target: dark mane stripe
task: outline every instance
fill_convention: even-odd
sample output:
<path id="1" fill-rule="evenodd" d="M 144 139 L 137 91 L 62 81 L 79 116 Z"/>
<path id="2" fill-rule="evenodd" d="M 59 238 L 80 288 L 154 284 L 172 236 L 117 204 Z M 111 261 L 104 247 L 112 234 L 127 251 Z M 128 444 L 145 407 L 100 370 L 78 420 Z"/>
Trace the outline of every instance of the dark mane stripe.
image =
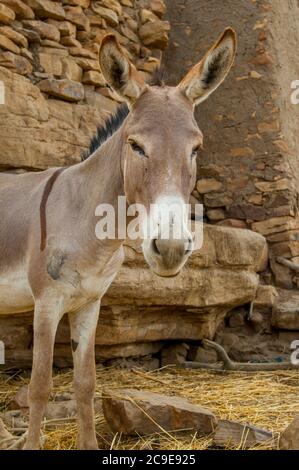
<path id="1" fill-rule="evenodd" d="M 104 142 L 108 140 L 108 138 L 112 136 L 120 127 L 129 113 L 129 107 L 125 104 L 121 104 L 118 108 L 115 114 L 108 118 L 106 122 L 102 125 L 98 126 L 97 130 L 95 134 L 90 143 L 89 150 L 81 156 L 81 160 L 83 161 L 90 157 Z"/>
<path id="2" fill-rule="evenodd" d="M 95 134 L 91 140 L 88 151 L 81 155 L 81 160 L 83 161 L 87 159 L 106 141 L 118 130 L 128 115 L 129 113 L 129 108 L 125 103 L 119 106 L 115 114 L 108 118 L 106 122 L 102 125 L 98 126 L 97 130 Z M 165 85 L 166 77 L 165 69 L 159 67 L 154 70 L 151 77 L 147 83 L 151 86 L 159 86 L 163 87 Z"/>

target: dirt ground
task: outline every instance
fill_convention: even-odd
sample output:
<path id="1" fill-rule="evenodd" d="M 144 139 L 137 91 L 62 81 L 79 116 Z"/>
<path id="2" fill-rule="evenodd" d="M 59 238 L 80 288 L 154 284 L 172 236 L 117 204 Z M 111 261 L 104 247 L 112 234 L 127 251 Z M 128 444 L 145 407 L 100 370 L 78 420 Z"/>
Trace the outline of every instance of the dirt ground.
<path id="1" fill-rule="evenodd" d="M 128 370 L 105 369 L 99 366 L 97 372 L 96 400 L 100 401 L 103 390 L 111 390 L 127 388 L 133 388 L 183 397 L 196 404 L 209 408 L 221 419 L 237 420 L 243 423 L 249 423 L 274 432 L 276 439 L 299 411 L 298 394 L 299 390 L 298 371 L 248 373 L 199 371 L 190 371 L 170 367 L 140 375 Z M 100 448 L 120 450 L 130 449 L 139 450 L 143 449 L 172 450 L 204 450 L 213 448 L 212 436 L 200 437 L 196 432 L 166 433 L 159 433 L 145 437 L 127 437 L 120 434 L 114 434 L 110 431 L 100 408 L 96 416 L 96 430 Z M 76 448 L 76 420 L 72 419 L 58 421 L 55 425 L 45 422 L 43 428 L 45 441 L 44 448 L 52 450 L 68 450 Z M 29 381 L 28 377 L 21 374 L 13 375 L 1 374 L 0 379 L 0 413 L 6 410 L 11 400 L 18 389 Z M 72 389 L 71 381 L 72 377 L 72 370 L 59 372 L 54 375 L 54 388 L 52 396 L 52 400 L 58 399 L 61 394 L 67 395 Z M 258 449 L 272 449 L 276 447 L 266 443 Z M 237 449 L 242 449 L 243 445 L 241 442 Z M 228 449 L 234 448 L 228 445 Z"/>

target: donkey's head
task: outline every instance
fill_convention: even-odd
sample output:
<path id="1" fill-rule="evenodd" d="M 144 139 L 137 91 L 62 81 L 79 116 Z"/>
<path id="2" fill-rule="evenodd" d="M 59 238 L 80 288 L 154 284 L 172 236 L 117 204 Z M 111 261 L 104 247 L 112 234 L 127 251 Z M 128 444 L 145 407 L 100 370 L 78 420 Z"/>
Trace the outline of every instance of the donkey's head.
<path id="1" fill-rule="evenodd" d="M 130 106 L 130 112 L 123 127 L 124 142 L 122 160 L 125 193 L 129 204 L 142 204 L 146 209 L 147 228 L 151 221 L 151 236 L 145 238 L 143 245 L 144 256 L 152 269 L 160 276 L 172 276 L 177 274 L 185 263 L 193 248 L 192 238 L 187 226 L 188 213 L 185 209 L 196 180 L 196 159 L 203 142 L 203 137 L 194 117 L 194 107 L 205 100 L 224 80 L 233 63 L 236 47 L 236 36 L 234 31 L 228 27 L 200 62 L 191 69 L 177 87 L 159 86 L 150 86 L 145 83 L 118 44 L 114 36 L 110 35 L 104 38 L 100 50 L 100 64 L 102 72 L 108 84 Z"/>

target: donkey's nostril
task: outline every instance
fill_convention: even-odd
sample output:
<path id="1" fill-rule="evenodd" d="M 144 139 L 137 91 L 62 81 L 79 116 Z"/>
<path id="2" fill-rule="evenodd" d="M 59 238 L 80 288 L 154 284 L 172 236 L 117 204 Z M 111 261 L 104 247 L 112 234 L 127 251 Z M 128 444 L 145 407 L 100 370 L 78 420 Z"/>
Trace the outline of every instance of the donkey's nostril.
<path id="1" fill-rule="evenodd" d="M 192 253 L 193 249 L 193 239 L 191 238 L 189 238 L 187 242 L 185 244 L 185 255 L 190 255 L 188 254 Z"/>
<path id="2" fill-rule="evenodd" d="M 152 241 L 152 245 L 154 253 L 158 255 L 160 255 L 160 250 L 159 252 L 157 241 L 158 241 L 157 239 L 153 239 Z"/>

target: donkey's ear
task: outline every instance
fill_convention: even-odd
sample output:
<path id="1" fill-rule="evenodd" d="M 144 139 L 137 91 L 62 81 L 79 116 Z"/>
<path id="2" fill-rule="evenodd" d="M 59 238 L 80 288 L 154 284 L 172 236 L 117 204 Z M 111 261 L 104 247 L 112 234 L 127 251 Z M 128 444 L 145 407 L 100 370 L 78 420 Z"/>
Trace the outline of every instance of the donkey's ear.
<path id="1" fill-rule="evenodd" d="M 203 59 L 190 70 L 178 86 L 195 105 L 196 105 L 204 101 L 212 92 L 216 90 L 226 77 L 233 63 L 235 57 L 237 41 L 235 31 L 231 28 L 227 28 L 214 45 L 206 54 Z"/>
<path id="2" fill-rule="evenodd" d="M 108 85 L 122 98 L 130 104 L 133 104 L 141 94 L 145 87 L 145 83 L 138 73 L 135 67 L 129 60 L 119 45 L 114 35 L 107 35 L 102 40 L 99 52 L 99 60 L 102 73 Z"/>

